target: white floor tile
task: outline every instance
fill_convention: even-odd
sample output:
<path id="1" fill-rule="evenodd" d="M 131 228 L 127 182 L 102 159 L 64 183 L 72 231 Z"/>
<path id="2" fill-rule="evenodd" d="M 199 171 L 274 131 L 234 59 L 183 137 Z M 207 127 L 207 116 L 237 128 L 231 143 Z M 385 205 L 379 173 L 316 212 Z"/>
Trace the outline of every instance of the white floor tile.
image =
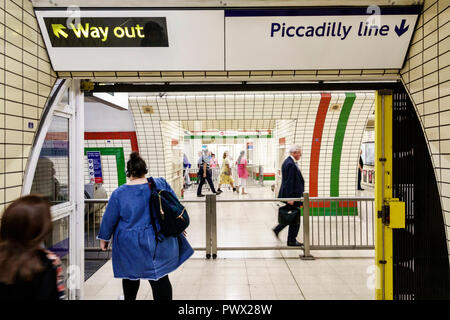
<path id="1" fill-rule="evenodd" d="M 173 297 L 177 300 L 261 300 L 344 299 L 374 299 L 374 291 L 367 288 L 368 269 L 374 262 L 374 250 L 312 250 L 311 254 L 317 259 L 311 261 L 300 260 L 298 256 L 303 255 L 303 250 L 220 250 L 217 254 L 217 259 L 206 259 L 206 251 L 196 250 L 193 256 L 177 270 L 169 275 L 173 289 Z M 235 246 L 240 247 L 285 246 L 288 228 L 284 229 L 280 234 L 281 241 L 276 238 L 271 230 L 277 223 L 277 206 L 272 203 L 217 203 L 218 247 Z M 115 300 L 122 294 L 121 279 L 114 279 L 111 259 L 106 264 L 85 282 L 85 299 L 92 300 L 100 299 Z M 188 230 L 188 239 L 193 247 L 205 247 L 205 205 L 187 204 L 188 211 L 191 217 L 191 225 Z M 137 299 L 152 299 L 152 293 L 148 282 L 142 281 Z M 249 188 L 250 197 L 263 197 L 272 198 L 273 194 L 267 189 Z M 243 198 L 227 191 L 218 197 L 224 199 Z M 196 199 L 195 190 L 188 190 L 185 195 L 185 199 Z M 297 240 L 302 241 L 301 231 Z"/>

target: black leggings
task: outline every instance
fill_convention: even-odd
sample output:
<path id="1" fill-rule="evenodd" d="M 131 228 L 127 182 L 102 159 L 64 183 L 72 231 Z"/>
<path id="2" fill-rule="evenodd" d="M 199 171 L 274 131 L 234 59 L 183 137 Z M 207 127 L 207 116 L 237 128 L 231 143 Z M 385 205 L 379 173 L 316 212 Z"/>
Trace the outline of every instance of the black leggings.
<path id="1" fill-rule="evenodd" d="M 172 300 L 172 286 L 167 275 L 157 280 L 149 280 L 152 290 L 154 300 Z M 136 280 L 122 279 L 122 283 L 124 295 L 124 300 L 136 300 L 136 298 L 140 284 L 140 280 Z"/>

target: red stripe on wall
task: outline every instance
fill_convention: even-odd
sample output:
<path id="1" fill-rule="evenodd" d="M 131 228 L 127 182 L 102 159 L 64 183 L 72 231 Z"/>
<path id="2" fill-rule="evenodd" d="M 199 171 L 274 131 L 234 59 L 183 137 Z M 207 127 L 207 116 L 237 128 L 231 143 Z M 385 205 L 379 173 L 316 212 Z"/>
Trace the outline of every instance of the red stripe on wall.
<path id="1" fill-rule="evenodd" d="M 68 133 L 66 132 L 47 132 L 45 139 L 46 140 L 68 140 Z"/>
<path id="2" fill-rule="evenodd" d="M 136 151 L 139 152 L 138 144 L 137 139 L 136 132 L 85 132 L 84 139 L 87 140 L 122 140 L 129 139 L 131 143 L 131 145 L 132 151 Z"/>
<path id="3" fill-rule="evenodd" d="M 326 117 L 327 112 L 331 98 L 331 94 L 326 93 L 322 93 L 321 98 L 316 116 L 316 118 L 311 147 L 310 166 L 309 187 L 310 197 L 318 197 L 318 172 L 321 142 L 324 124 Z"/>
<path id="4" fill-rule="evenodd" d="M 332 201 L 311 201 L 310 204 L 310 208 L 330 208 L 331 206 Z M 357 208 L 357 201 L 339 201 L 339 208 L 348 208 L 346 207 L 353 208 Z M 337 201 L 333 201 L 333 203 L 337 203 Z"/>

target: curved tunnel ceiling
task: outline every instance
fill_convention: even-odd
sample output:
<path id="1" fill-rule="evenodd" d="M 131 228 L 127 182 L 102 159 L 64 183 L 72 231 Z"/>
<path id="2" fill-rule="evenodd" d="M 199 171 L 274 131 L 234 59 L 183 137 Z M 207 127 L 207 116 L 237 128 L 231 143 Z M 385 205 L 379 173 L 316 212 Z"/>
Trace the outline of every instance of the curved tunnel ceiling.
<path id="1" fill-rule="evenodd" d="M 181 121 L 183 129 L 190 130 L 253 130 L 274 129 L 276 120 L 286 120 L 303 118 L 318 108 L 322 94 L 317 92 L 311 93 L 306 92 L 298 93 L 287 92 L 283 93 L 250 93 L 201 93 L 197 94 L 173 93 L 158 95 L 153 94 L 149 95 L 130 96 L 129 101 L 133 114 L 143 119 L 147 119 L 167 121 Z M 327 107 L 331 113 L 339 113 L 345 100 L 346 92 L 331 92 L 332 100 Z M 374 92 L 355 92 L 358 99 L 362 99 L 366 105 L 373 106 Z"/>

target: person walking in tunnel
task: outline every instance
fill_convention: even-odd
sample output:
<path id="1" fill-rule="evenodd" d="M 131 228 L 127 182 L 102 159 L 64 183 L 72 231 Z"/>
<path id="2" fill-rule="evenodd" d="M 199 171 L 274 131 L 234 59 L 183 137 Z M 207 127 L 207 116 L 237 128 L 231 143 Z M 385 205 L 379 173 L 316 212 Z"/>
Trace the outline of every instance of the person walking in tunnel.
<path id="1" fill-rule="evenodd" d="M 183 171 L 184 183 L 183 187 L 186 188 L 190 186 L 191 184 L 189 173 L 189 169 L 191 168 L 191 164 L 188 159 L 186 154 L 184 152 L 183 154 Z"/>
<path id="2" fill-rule="evenodd" d="M 137 152 L 132 152 L 127 163 L 127 175 L 129 182 L 114 190 L 110 197 L 106 210 L 102 219 L 98 236 L 102 250 L 106 251 L 112 235 L 112 261 L 114 277 L 122 279 L 122 284 L 125 300 L 135 300 L 137 295 L 141 280 L 148 280 L 151 286 L 154 300 L 172 300 L 172 287 L 168 275 L 191 257 L 194 251 L 182 233 L 178 237 L 166 236 L 159 233 L 160 240 L 155 240 L 155 230 L 153 229 L 151 215 L 155 218 L 155 227 L 159 232 L 161 228 L 154 208 L 150 204 L 150 188 L 149 183 L 158 190 L 165 190 L 175 194 L 171 187 L 164 178 L 148 178 L 144 177 L 148 172 L 146 163 Z"/>
<path id="3" fill-rule="evenodd" d="M 361 184 L 362 173 L 364 164 L 362 158 L 362 150 L 360 150 L 360 154 L 358 166 L 358 190 L 364 191 L 364 189 L 362 189 Z"/>
<path id="4" fill-rule="evenodd" d="M 219 168 L 218 162 L 217 158 L 216 158 L 214 153 L 211 153 L 210 163 L 210 167 L 212 172 L 212 178 L 213 182 L 216 182 L 217 180 Z M 220 187 L 219 188 L 220 190 Z"/>
<path id="5" fill-rule="evenodd" d="M 301 146 L 297 145 L 293 145 L 289 151 L 290 155 L 285 160 L 282 165 L 282 181 L 279 193 L 278 198 L 299 198 L 303 196 L 304 188 L 304 180 L 297 162 L 300 158 L 302 154 Z M 301 243 L 296 240 L 300 227 L 300 223 L 289 225 L 287 244 L 289 246 L 297 246 L 302 247 L 304 243 Z M 279 234 L 287 225 L 283 224 L 278 224 L 273 230 L 277 239 Z M 288 201 L 287 204 L 297 207 L 301 206 L 303 202 L 297 201 Z"/>
<path id="6" fill-rule="evenodd" d="M 200 158 L 198 162 L 199 166 L 198 177 L 200 180 L 197 191 L 197 197 L 202 197 L 206 196 L 202 194 L 202 188 L 205 182 L 206 181 L 207 181 L 209 185 L 212 192 L 218 195 L 223 192 L 221 191 L 216 191 L 214 187 L 214 184 L 212 180 L 212 173 L 210 167 L 210 159 L 208 156 L 208 150 L 204 149 Z"/>
<path id="7" fill-rule="evenodd" d="M 211 153 L 210 166 L 211 168 L 215 168 L 218 167 L 218 162 L 216 158 L 215 159 L 215 154 L 213 153 Z"/>
<path id="8" fill-rule="evenodd" d="M 249 174 L 247 168 L 248 163 L 245 157 L 245 150 L 241 151 L 236 163 L 238 168 L 239 186 L 240 189 L 242 194 L 248 194 L 245 190 L 245 189 L 247 185 L 247 180 L 249 176 Z"/>
<path id="9" fill-rule="evenodd" d="M 36 195 L 27 195 L 12 202 L 3 213 L 1 220 L 0 237 L 0 300 L 65 300 L 65 291 L 63 271 L 61 262 L 57 255 L 43 247 L 43 242 L 52 233 L 52 223 L 50 207 L 50 203 L 46 198 Z"/>
<path id="10" fill-rule="evenodd" d="M 224 152 L 223 156 L 223 160 L 221 172 L 220 177 L 220 182 L 218 186 L 218 191 L 221 192 L 223 191 L 220 188 L 222 184 L 226 184 L 230 185 L 233 189 L 233 192 L 236 191 L 236 187 L 234 185 L 234 181 L 232 177 L 231 167 L 231 163 L 229 159 L 228 158 L 228 152 Z"/>

